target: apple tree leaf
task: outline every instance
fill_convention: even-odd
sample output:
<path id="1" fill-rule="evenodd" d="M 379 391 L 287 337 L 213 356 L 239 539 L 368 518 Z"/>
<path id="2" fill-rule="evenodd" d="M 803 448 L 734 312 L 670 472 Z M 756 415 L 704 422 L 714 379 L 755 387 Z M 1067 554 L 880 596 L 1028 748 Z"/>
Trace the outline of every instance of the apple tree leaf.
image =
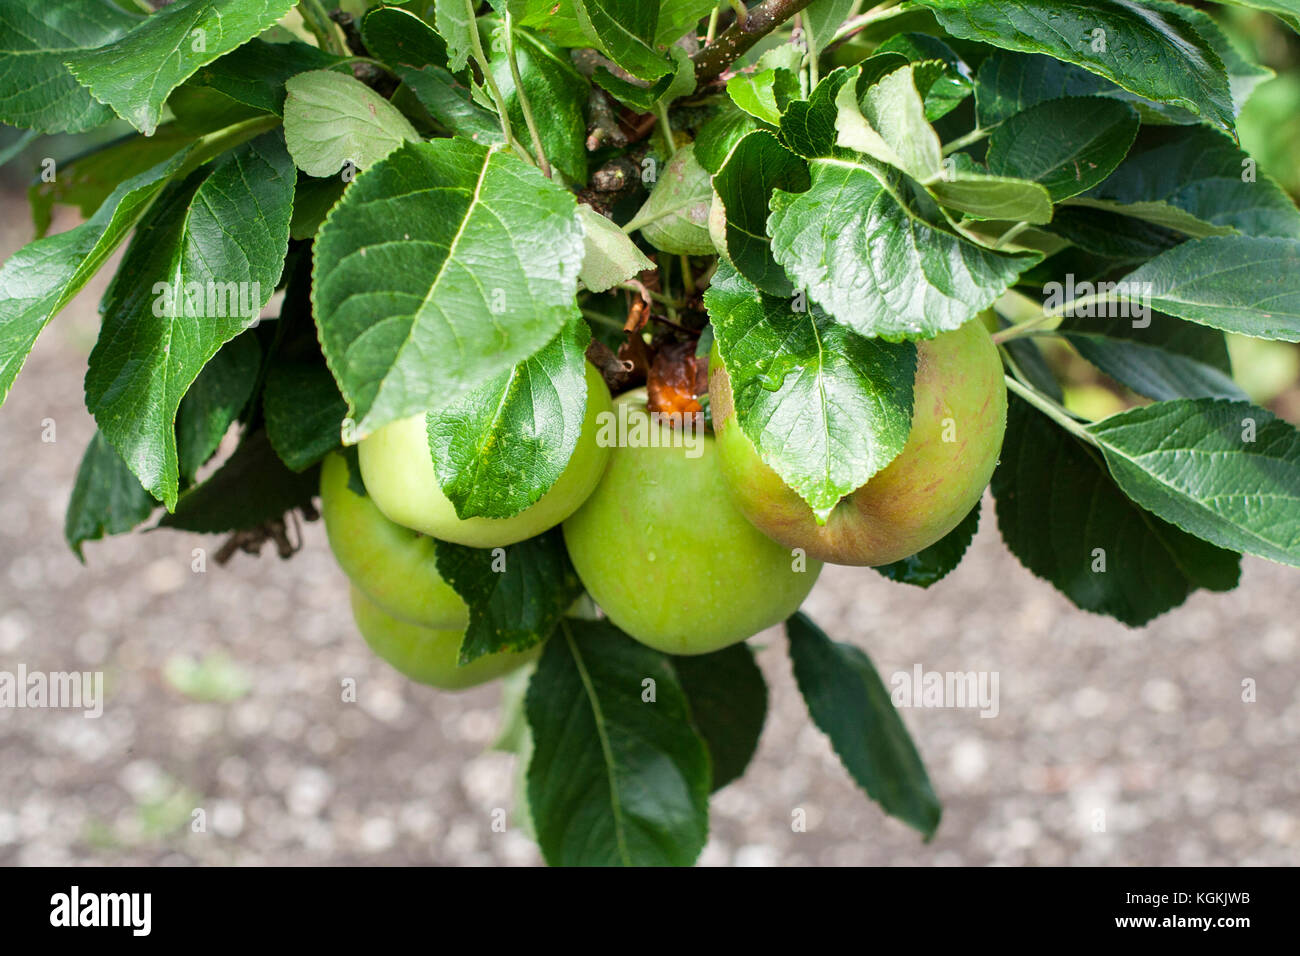
<path id="1" fill-rule="evenodd" d="M 87 447 L 78 470 L 65 516 L 64 535 L 68 544 L 84 564 L 83 542 L 130 531 L 147 520 L 160 503 L 144 489 L 116 451 L 97 429 Z"/>
<path id="2" fill-rule="evenodd" d="M 1036 181 L 1045 186 L 1054 202 L 1082 193 L 1106 179 L 1123 160 L 1137 134 L 1139 123 L 1137 112 L 1130 105 L 1102 97 L 1068 97 L 1044 102 L 1008 119 L 995 130 L 990 138 L 986 161 L 991 173 Z"/>
<path id="3" fill-rule="evenodd" d="M 292 472 L 274 451 L 263 428 L 243 435 L 237 448 L 206 481 L 182 493 L 173 511 L 159 520 L 159 526 L 206 534 L 224 533 L 255 527 L 281 517 L 288 511 L 310 505 L 320 486 L 319 468 L 315 467 L 299 472 Z"/>
<path id="4" fill-rule="evenodd" d="M 900 202 L 897 183 L 871 160 L 849 161 L 828 158 L 812 160 L 811 189 L 798 194 L 775 191 L 770 227 L 773 254 L 794 283 L 838 320 L 866 337 L 927 338 L 961 326 L 1003 294 L 1022 272 L 1042 258 L 1038 253 L 1004 255 L 934 226 L 914 214 Z"/>
<path id="5" fill-rule="evenodd" d="M 385 6 L 370 10 L 362 20 L 361 31 L 365 45 L 370 54 L 392 67 L 400 65 L 418 69 L 427 65 L 446 67 L 448 60 L 447 44 L 431 26 L 414 13 L 395 6 Z"/>
<path id="6" fill-rule="evenodd" d="M 564 472 L 582 433 L 587 402 L 585 349 L 590 339 L 590 329 L 582 319 L 574 319 L 543 348 L 511 370 L 479 386 L 426 418 L 427 432 L 438 481 L 461 519 L 473 517 L 504 518 L 517 514 L 538 501 Z"/>
<path id="7" fill-rule="evenodd" d="M 952 36 L 1019 52 L 1045 54 L 1090 71 L 1135 94 L 1154 101 L 1185 108 L 1231 132 L 1234 128 L 1235 112 L 1222 59 L 1186 19 L 1131 0 L 1027 0 L 1014 4 L 991 4 L 977 0 L 920 0 L 921 4 L 933 10 L 941 26 Z"/>
<path id="8" fill-rule="evenodd" d="M 1300 429 L 1249 402 L 1208 399 L 1180 399 L 1132 409 L 1091 424 L 1087 432 L 1097 440 L 1115 481 L 1130 498 L 1171 524 L 1221 547 L 1249 553 L 1300 568 Z"/>
<path id="9" fill-rule="evenodd" d="M 349 407 L 359 439 L 392 420 L 442 408 L 486 380 L 506 372 L 548 343 L 573 316 L 577 281 L 584 254 L 583 232 L 572 194 L 508 152 L 458 138 L 406 144 L 356 178 L 321 228 L 315 243 L 313 301 L 323 351 Z"/>
<path id="10" fill-rule="evenodd" d="M 284 106 L 284 129 L 286 143 L 296 165 L 310 176 L 327 177 L 336 174 L 348 162 L 362 169 L 368 168 L 406 142 L 416 142 L 421 138 L 404 115 L 371 88 L 351 77 L 326 70 L 317 70 L 296 75 L 286 83 L 287 95 Z"/>
<path id="11" fill-rule="evenodd" d="M 1258 338 L 1300 342 L 1300 240 L 1238 236 L 1204 238 L 1185 242 L 1148 261 L 1123 279 L 1125 288 L 1139 290 L 1153 308 L 1214 328 Z"/>
<path id="12" fill-rule="evenodd" d="M 756 750 L 767 712 L 768 697 L 767 684 L 748 644 L 742 642 L 719 651 L 701 655 L 672 657 L 673 667 L 689 702 L 692 722 L 707 744 L 713 768 L 712 791 L 716 791 L 742 776 Z"/>
<path id="13" fill-rule="evenodd" d="M 916 350 L 910 342 L 892 343 L 862 336 L 815 308 L 795 312 L 790 301 L 764 295 L 723 262 L 705 296 L 720 355 L 728 373 L 738 423 L 768 465 L 821 516 L 828 515 L 841 498 L 860 487 L 902 451 L 911 429 Z"/>
<path id="14" fill-rule="evenodd" d="M 1096 452 L 1015 396 L 1010 397 L 1005 443 L 992 482 L 999 528 L 1006 546 L 1029 571 L 1051 583 L 1080 609 L 1111 616 L 1135 628 L 1179 605 L 1197 588 L 1226 592 L 1238 584 L 1241 557 L 1184 532 L 1139 506 L 1118 487 Z"/>
<path id="15" fill-rule="evenodd" d="M 691 722 L 689 701 L 668 657 L 629 638 L 607 621 L 565 620 L 546 647 L 528 687 L 525 707 L 534 747 L 527 774 L 529 806 L 542 854 L 550 865 L 690 866 L 706 842 L 711 771 L 708 746 Z M 654 681 L 654 701 L 642 698 L 646 680 Z"/>
<path id="16" fill-rule="evenodd" d="M 727 259 L 752 283 L 764 291 L 777 296 L 790 296 L 794 290 L 789 278 L 773 254 L 768 227 L 771 200 L 778 189 L 797 194 L 809 187 L 808 163 L 784 146 L 772 132 L 758 130 L 747 135 L 737 143 L 713 180 L 713 187 L 722 206 L 725 218 L 724 233 Z"/>
<path id="17" fill-rule="evenodd" d="M 1195 126 L 1164 129 L 1147 134 L 1112 175 L 1077 200 L 1105 209 L 1150 219 L 1145 207 L 1161 204 L 1211 226 L 1232 228 L 1246 235 L 1300 239 L 1300 212 L 1293 201 L 1274 181 L 1258 173 L 1249 157 L 1224 136 L 1208 128 Z M 1173 211 L 1165 215 L 1168 224 L 1182 224 Z"/>
<path id="18" fill-rule="evenodd" d="M 889 73 L 862 89 L 863 76 L 853 83 L 846 82 L 836 95 L 838 144 L 902 171 L 925 187 L 938 203 L 974 218 L 1045 223 L 1051 220 L 1052 202 L 1047 190 L 1037 182 L 1005 176 L 991 176 L 971 163 L 961 164 L 954 158 L 946 163 L 939 138 L 928 122 L 913 66 L 909 64 Z"/>
<path id="19" fill-rule="evenodd" d="M 692 144 L 679 150 L 659 172 L 652 192 L 640 209 L 623 228 L 628 233 L 638 229 L 647 242 L 661 251 L 672 254 L 705 255 L 714 252 L 708 229 L 708 219 L 712 195 L 709 175 L 695 159 Z"/>
<path id="20" fill-rule="evenodd" d="M 1224 398 L 1246 400 L 1246 395 L 1233 381 L 1223 332 L 1153 312 L 1149 316 L 1150 324 L 1140 327 L 1110 318 L 1065 317 L 1058 329 L 1083 357 L 1112 378 L 1142 395 L 1158 401 L 1179 398 Z"/>
<path id="21" fill-rule="evenodd" d="M 0 61 L 0 122 L 46 133 L 61 132 L 78 133 L 102 125 L 115 117 L 112 110 L 97 100 L 74 77 L 63 61 L 71 53 L 98 48 L 119 39 L 143 19 L 111 3 L 87 3 L 82 0 L 44 0 L 36 5 L 27 0 L 0 0 L 0 34 L 3 38 L 4 54 Z"/>
<path id="22" fill-rule="evenodd" d="M 406 66 L 395 66 L 395 72 L 433 119 L 449 132 L 485 145 L 504 143 L 504 137 L 498 116 L 475 101 L 471 90 L 445 68 L 435 65 L 427 65 L 418 69 Z"/>
<path id="23" fill-rule="evenodd" d="M 174 421 L 183 395 L 218 349 L 245 329 L 275 292 L 287 251 L 295 178 L 292 163 L 278 133 L 272 131 L 238 147 L 168 189 L 140 225 L 101 306 L 103 320 L 86 376 L 86 404 L 108 441 L 115 446 L 144 486 L 171 509 L 176 504 L 179 475 Z"/>
<path id="24" fill-rule="evenodd" d="M 660 6 L 659 2 L 642 2 L 629 4 L 624 0 L 572 0 L 578 23 L 593 45 L 607 56 L 619 67 L 642 80 L 654 81 L 671 72 L 671 66 L 667 58 L 655 48 Z"/>
<path id="25" fill-rule="evenodd" d="M 7 259 L 0 271 L 0 404 L 5 399 L 35 340 L 51 318 L 67 304 L 104 263 L 135 226 L 165 186 L 195 158 L 196 149 L 188 146 L 168 159 L 120 183 L 87 221 L 66 231 L 29 243 Z"/>
<path id="26" fill-rule="evenodd" d="M 501 548 L 477 549 L 438 540 L 436 547 L 437 570 L 469 606 L 470 621 L 461 645 L 460 660 L 462 666 L 480 657 L 503 650 L 521 651 L 548 639 L 565 613 L 582 592 L 582 586 L 570 562 L 558 527 L 539 536 Z"/>
<path id="27" fill-rule="evenodd" d="M 588 180 L 585 112 L 590 90 L 587 80 L 577 71 L 564 51 L 527 31 L 515 30 L 515 54 L 523 89 L 533 109 L 544 151 L 549 162 L 572 182 L 585 186 Z M 527 127 L 508 59 L 501 41 L 502 52 L 493 56 L 491 69 L 505 101 L 512 125 L 520 131 Z"/>
<path id="28" fill-rule="evenodd" d="M 604 292 L 616 285 L 634 278 L 642 271 L 654 269 L 655 265 L 618 226 L 586 204 L 578 204 L 578 215 L 583 224 L 585 236 L 585 249 L 580 278 L 584 287 L 593 292 Z"/>
<path id="29" fill-rule="evenodd" d="M 187 391 L 179 406 L 176 419 L 178 458 L 181 481 L 191 484 L 200 469 L 217 451 L 221 441 L 251 397 L 262 361 L 262 351 L 255 335 L 246 333 L 238 335 L 223 345 L 205 365 Z"/>
<path id="30" fill-rule="evenodd" d="M 478 4 L 467 0 L 435 0 L 432 4 L 436 31 L 445 43 L 447 64 L 451 72 L 458 73 L 465 68 L 471 54 L 473 41 L 471 31 L 477 29 L 475 14 Z"/>
<path id="31" fill-rule="evenodd" d="M 201 67 L 245 43 L 274 24 L 294 7 L 294 0 L 179 0 L 147 16 L 122 36 L 96 48 L 77 50 L 65 57 L 65 65 L 98 101 L 107 105 L 141 132 L 150 135 L 160 123 L 164 103 L 171 92 Z"/>
<path id="32" fill-rule="evenodd" d="M 887 812 L 920 832 L 928 841 L 940 823 L 941 808 L 922 761 L 888 691 L 867 655 L 853 645 L 833 641 L 801 611 L 785 622 L 794 676 L 814 722 L 828 737 L 842 764 L 861 788 Z"/>

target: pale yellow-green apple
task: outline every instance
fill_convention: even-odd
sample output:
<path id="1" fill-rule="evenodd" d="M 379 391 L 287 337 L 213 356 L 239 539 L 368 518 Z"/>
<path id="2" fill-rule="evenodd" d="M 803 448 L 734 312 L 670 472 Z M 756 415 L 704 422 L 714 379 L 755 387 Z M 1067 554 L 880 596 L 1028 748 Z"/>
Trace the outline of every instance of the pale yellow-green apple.
<path id="1" fill-rule="evenodd" d="M 365 486 L 377 506 L 391 521 L 439 539 L 477 548 L 501 547 L 535 536 L 560 523 L 580 506 L 600 481 L 610 452 L 595 441 L 600 414 L 611 409 L 610 393 L 597 369 L 586 363 L 587 400 L 582 431 L 569 463 L 551 488 L 537 502 L 508 518 L 470 517 L 461 519 L 439 485 L 428 442 L 425 416 L 418 415 L 392 422 L 363 439 L 358 446 L 360 466 Z"/>
<path id="2" fill-rule="evenodd" d="M 568 552 L 584 586 L 614 624 L 645 645 L 673 654 L 703 654 L 731 645 L 784 620 L 797 610 L 813 586 L 822 566 L 764 536 L 736 509 L 725 487 L 713 438 L 698 430 L 688 434 L 648 415 L 645 389 L 637 389 L 615 399 L 616 441 L 604 479 L 584 505 L 562 525 Z"/>
<path id="3" fill-rule="evenodd" d="M 403 621 L 437 629 L 463 629 L 468 623 L 467 605 L 441 576 L 436 568 L 434 539 L 394 523 L 384 516 L 368 496 L 356 494 L 349 486 L 349 467 L 342 453 L 330 453 L 323 462 L 321 474 L 321 512 L 332 552 L 346 576 L 382 610 Z"/>
<path id="4" fill-rule="evenodd" d="M 710 369 L 710 400 L 722 472 L 737 506 L 758 529 L 789 548 L 804 548 L 809 556 L 837 564 L 879 566 L 905 558 L 932 544 L 953 530 L 978 502 L 994 471 L 1005 431 L 1007 398 L 1000 358 L 984 324 L 977 318 L 956 329 L 917 344 L 917 363 L 911 432 L 904 448 L 892 462 L 836 505 L 823 526 L 818 524 L 812 509 L 766 464 L 736 419 L 730 379 L 714 345 Z"/>
<path id="5" fill-rule="evenodd" d="M 385 612 L 353 584 L 350 594 L 354 620 L 362 636 L 373 651 L 402 674 L 415 681 L 445 690 L 458 690 L 476 686 L 499 677 L 536 658 L 542 648 L 538 645 L 524 652 L 505 651 L 481 657 L 463 666 L 457 664 L 464 629 L 433 629 L 402 621 Z"/>

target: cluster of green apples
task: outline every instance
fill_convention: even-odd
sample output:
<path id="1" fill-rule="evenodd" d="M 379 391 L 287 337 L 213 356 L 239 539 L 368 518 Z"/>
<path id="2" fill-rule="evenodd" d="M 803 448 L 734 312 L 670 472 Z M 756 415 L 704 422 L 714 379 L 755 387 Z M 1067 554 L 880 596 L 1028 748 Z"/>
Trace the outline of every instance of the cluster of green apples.
<path id="1" fill-rule="evenodd" d="M 1006 399 L 1000 360 L 983 322 L 977 321 L 919 344 L 912 428 L 906 447 L 892 463 L 837 505 L 825 522 L 766 464 L 735 418 L 731 382 L 714 346 L 709 387 L 715 434 L 683 441 L 670 423 L 650 416 L 644 388 L 612 398 L 599 372 L 588 365 L 586 414 L 579 443 L 560 478 L 539 501 L 510 518 L 460 517 L 439 486 L 421 415 L 393 423 L 361 441 L 357 454 L 366 496 L 349 487 L 348 464 L 341 454 L 330 455 L 322 468 L 322 512 L 332 550 L 352 583 L 352 606 L 358 629 L 377 653 L 411 679 L 454 690 L 488 681 L 531 660 L 541 649 L 494 654 L 458 668 L 459 645 L 469 618 L 466 605 L 438 573 L 434 556 L 436 538 L 482 549 L 506 546 L 560 525 L 569 555 L 586 590 L 615 625 L 646 645 L 671 654 L 703 654 L 744 640 L 796 612 L 812 588 L 824 563 L 880 566 L 908 556 L 942 539 L 976 505 L 993 472 L 1005 429 Z M 637 440 L 609 441 L 607 423 L 617 421 Z"/>

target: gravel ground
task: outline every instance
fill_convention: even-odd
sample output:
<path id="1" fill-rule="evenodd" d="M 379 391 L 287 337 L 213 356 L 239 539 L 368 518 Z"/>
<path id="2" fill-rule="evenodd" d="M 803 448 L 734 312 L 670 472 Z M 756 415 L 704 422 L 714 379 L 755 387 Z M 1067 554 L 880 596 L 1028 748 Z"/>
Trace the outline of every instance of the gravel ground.
<path id="1" fill-rule="evenodd" d="M 193 572 L 195 547 L 213 551 L 221 540 L 163 531 L 91 543 L 84 568 L 62 542 L 62 514 L 92 423 L 80 403 L 85 360 L 94 337 L 99 280 L 44 335 L 0 415 L 0 670 L 104 671 L 108 702 L 99 720 L 55 710 L 0 710 L 0 864 L 380 864 L 535 865 L 540 856 L 522 833 L 492 831 L 493 811 L 512 806 L 513 757 L 487 750 L 497 731 L 496 688 L 449 696 L 405 682 L 370 654 L 350 624 L 344 578 L 329 556 L 320 525 L 307 527 L 305 549 L 290 562 L 239 555 L 229 566 Z M 939 834 L 928 844 L 877 810 L 851 783 L 802 707 L 777 632 L 756 637 L 772 703 L 759 751 L 748 775 L 713 798 L 712 837 L 701 862 L 714 865 L 1003 864 L 1294 864 L 1300 861 L 1300 625 L 1300 573 L 1248 558 L 1241 588 L 1228 596 L 1194 595 L 1183 608 L 1138 631 L 1079 612 L 1003 550 L 987 502 L 984 526 L 962 567 L 929 593 L 889 583 L 869 571 L 828 567 L 807 609 L 832 635 L 867 649 L 885 679 L 897 671 L 990 671 L 999 674 L 999 713 L 987 720 L 974 709 L 909 709 L 904 714 L 946 808 Z M 0 255 L 7 255 L 28 237 L 24 215 L 9 204 Z M 341 702 L 340 681 L 356 679 L 358 702 Z M 1246 678 L 1256 682 L 1257 700 L 1241 700 Z M 806 833 L 791 828 L 796 809 L 806 818 Z"/>

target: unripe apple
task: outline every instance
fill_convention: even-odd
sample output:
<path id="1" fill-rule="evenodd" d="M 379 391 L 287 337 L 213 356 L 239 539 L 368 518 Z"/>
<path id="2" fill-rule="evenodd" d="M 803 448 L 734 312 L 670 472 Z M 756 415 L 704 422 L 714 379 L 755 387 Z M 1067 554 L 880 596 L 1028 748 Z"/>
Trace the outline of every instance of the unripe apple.
<path id="1" fill-rule="evenodd" d="M 612 622 L 638 641 L 670 654 L 704 654 L 743 640 L 793 614 L 810 592 L 822 565 L 795 554 L 758 532 L 734 506 L 725 487 L 713 438 L 696 429 L 688 431 L 653 420 L 647 410 L 644 388 L 616 398 L 614 421 L 625 422 L 601 485 L 563 527 L 568 552 L 581 581 Z"/>
<path id="2" fill-rule="evenodd" d="M 353 584 L 350 594 L 353 616 L 358 629 L 372 650 L 402 674 L 415 681 L 445 690 L 459 690 L 485 683 L 509 672 L 536 658 L 541 651 L 541 644 L 522 652 L 505 651 L 479 658 L 463 666 L 457 664 L 464 629 L 431 629 L 399 620 L 383 611 Z"/>
<path id="3" fill-rule="evenodd" d="M 383 611 L 406 622 L 439 629 L 462 629 L 468 624 L 468 609 L 464 602 L 438 572 L 435 559 L 435 540 L 392 522 L 384 516 L 369 497 L 356 494 L 349 486 L 349 468 L 343 454 L 331 453 L 323 462 L 321 474 L 321 512 L 332 553 L 349 579 Z"/>
<path id="4" fill-rule="evenodd" d="M 977 318 L 957 329 L 918 343 L 911 433 L 903 450 L 890 464 L 837 504 L 824 525 L 818 525 L 812 509 L 766 464 L 735 418 L 731 382 L 714 346 L 710 370 L 710 395 L 721 468 L 736 504 L 754 525 L 785 546 L 804 548 L 810 557 L 837 564 L 879 566 L 905 558 L 938 541 L 956 527 L 978 502 L 991 477 L 999 456 L 1006 423 L 1006 391 L 999 354 L 982 322 Z"/>
<path id="5" fill-rule="evenodd" d="M 582 432 L 569 462 L 555 483 L 539 500 L 516 515 L 505 518 L 473 517 L 461 519 L 440 487 L 433 464 L 423 414 L 392 422 L 359 442 L 358 449 L 363 480 L 375 504 L 391 521 L 439 539 L 477 548 L 499 547 L 530 538 L 560 523 L 580 506 L 600 481 L 610 451 L 594 441 L 600 412 L 611 410 L 610 394 L 598 370 L 586 363 L 587 400 Z"/>

